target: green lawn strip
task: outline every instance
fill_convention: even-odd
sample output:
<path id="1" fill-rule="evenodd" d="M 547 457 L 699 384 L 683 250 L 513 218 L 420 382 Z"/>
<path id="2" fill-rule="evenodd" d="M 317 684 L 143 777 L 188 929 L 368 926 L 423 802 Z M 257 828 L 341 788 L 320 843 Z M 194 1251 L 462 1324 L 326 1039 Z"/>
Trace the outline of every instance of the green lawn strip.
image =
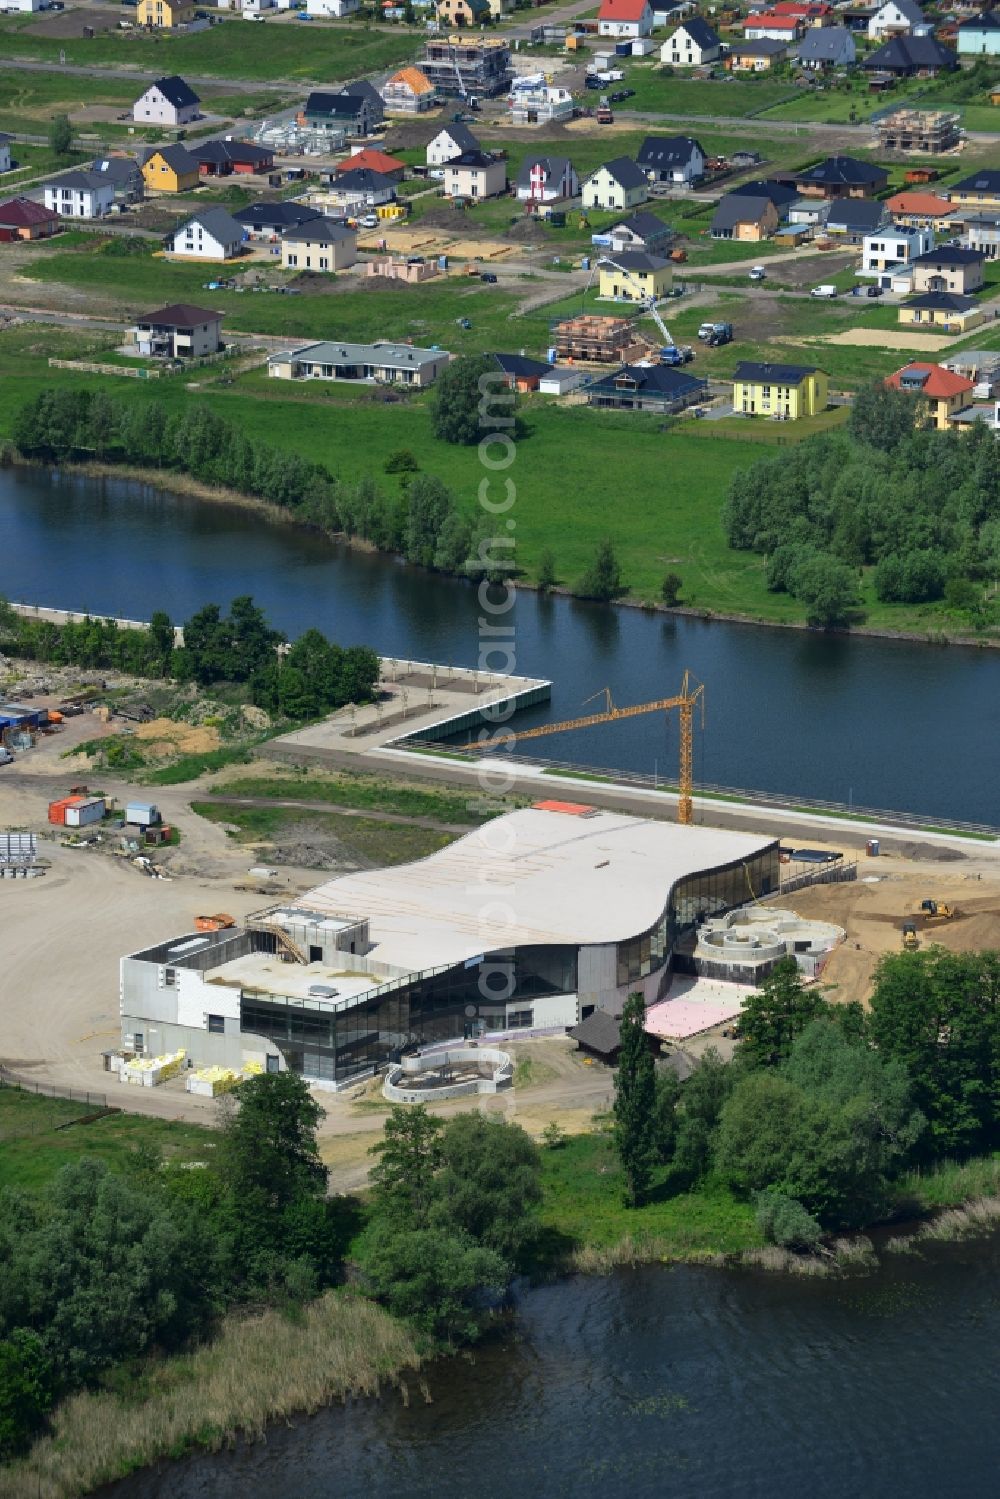
<path id="1" fill-rule="evenodd" d="M 231 824 L 241 830 L 234 837 L 240 843 L 254 844 L 279 842 L 283 835 L 300 842 L 306 827 L 311 835 L 333 839 L 343 848 L 344 857 L 374 867 L 404 863 L 423 858 L 454 841 L 454 835 L 401 822 L 393 823 L 373 819 L 285 807 L 240 807 L 206 800 L 192 802 L 192 811 L 210 821 Z"/>
<path id="2" fill-rule="evenodd" d="M 659 1172 L 651 1193 L 652 1200 L 636 1209 L 624 1207 L 622 1174 L 610 1138 L 602 1133 L 569 1137 L 561 1147 L 543 1150 L 543 1198 L 540 1215 L 544 1231 L 541 1258 L 548 1252 L 556 1259 L 575 1249 L 610 1250 L 628 1238 L 656 1259 L 689 1259 L 719 1254 L 734 1254 L 762 1243 L 750 1205 L 739 1202 L 723 1189 L 702 1188 L 696 1191 L 671 1193 L 665 1172 Z"/>
<path id="3" fill-rule="evenodd" d="M 481 823 L 485 818 L 479 800 L 462 791 L 427 790 L 365 775 L 345 774 L 339 777 L 318 776 L 314 777 L 291 776 L 263 777 L 244 776 L 213 787 L 219 795 L 324 802 L 359 810 L 370 810 L 431 818 L 448 823 L 468 822 L 472 827 Z"/>
<path id="4" fill-rule="evenodd" d="M 86 1156 L 98 1156 L 118 1171 L 128 1171 L 132 1153 L 139 1147 L 159 1149 L 166 1159 L 181 1161 L 209 1161 L 216 1137 L 212 1130 L 182 1122 L 148 1118 L 127 1113 L 111 1113 L 79 1123 L 66 1123 L 68 1119 L 94 1113 L 77 1102 L 62 1102 L 7 1088 L 0 1090 L 0 1186 L 36 1190 L 50 1180 L 63 1165 Z M 109 1073 L 106 1093 L 110 1106 L 127 1103 L 128 1088 Z"/>

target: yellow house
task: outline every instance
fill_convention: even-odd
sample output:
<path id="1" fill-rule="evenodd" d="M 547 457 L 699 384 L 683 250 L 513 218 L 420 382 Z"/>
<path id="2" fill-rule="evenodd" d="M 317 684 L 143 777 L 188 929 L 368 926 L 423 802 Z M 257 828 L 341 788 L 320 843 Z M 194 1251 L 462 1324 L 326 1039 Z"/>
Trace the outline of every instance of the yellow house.
<path id="1" fill-rule="evenodd" d="M 139 0 L 136 13 L 137 25 L 153 28 L 171 29 L 192 22 L 195 17 L 195 6 L 192 0 Z"/>
<path id="2" fill-rule="evenodd" d="M 439 0 L 436 9 L 438 21 L 450 29 L 475 28 L 490 21 L 493 15 L 490 0 Z"/>
<path id="3" fill-rule="evenodd" d="M 975 298 L 956 293 L 934 291 L 911 297 L 898 308 L 898 321 L 900 325 L 928 329 L 939 328 L 951 332 L 963 332 L 976 326 L 983 321 L 987 315 L 986 311 Z"/>
<path id="4" fill-rule="evenodd" d="M 812 367 L 750 362 L 741 362 L 737 367 L 733 381 L 733 406 L 737 414 L 769 416 L 778 419 L 795 420 L 824 411 L 828 403 L 828 376 L 822 371 Z"/>
<path id="5" fill-rule="evenodd" d="M 152 150 L 142 166 L 142 174 L 146 188 L 151 191 L 170 193 L 186 192 L 198 187 L 200 180 L 199 161 L 181 144 L 172 144 Z"/>
<path id="6" fill-rule="evenodd" d="M 599 262 L 599 296 L 608 299 L 640 302 L 650 298 L 657 299 L 668 291 L 672 283 L 673 264 L 664 258 L 643 252 L 622 251 L 611 260 Z"/>
<path id="7" fill-rule="evenodd" d="M 912 362 L 886 379 L 886 385 L 918 397 L 925 405 L 935 428 L 939 430 L 947 430 L 954 415 L 972 403 L 973 380 L 933 363 Z"/>

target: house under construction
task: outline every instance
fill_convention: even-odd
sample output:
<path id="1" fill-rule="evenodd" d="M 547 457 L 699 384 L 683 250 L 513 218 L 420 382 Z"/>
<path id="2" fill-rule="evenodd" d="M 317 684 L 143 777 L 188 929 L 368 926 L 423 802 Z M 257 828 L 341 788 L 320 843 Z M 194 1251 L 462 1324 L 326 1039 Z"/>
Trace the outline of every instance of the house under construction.
<path id="1" fill-rule="evenodd" d="M 941 154 L 952 150 L 959 144 L 962 134 L 959 115 L 950 111 L 936 110 L 898 109 L 876 122 L 880 148 L 887 152 L 910 152 L 928 154 Z"/>
<path id="2" fill-rule="evenodd" d="M 591 363 L 626 363 L 649 354 L 649 345 L 629 319 L 610 316 L 581 315 L 559 323 L 553 330 L 553 345 L 559 357 Z"/>
<path id="3" fill-rule="evenodd" d="M 428 40 L 424 57 L 419 60 L 418 67 L 439 95 L 464 98 L 492 97 L 505 92 L 513 76 L 508 43 L 503 39 L 485 38 L 467 39 L 457 33 L 445 38 Z"/>

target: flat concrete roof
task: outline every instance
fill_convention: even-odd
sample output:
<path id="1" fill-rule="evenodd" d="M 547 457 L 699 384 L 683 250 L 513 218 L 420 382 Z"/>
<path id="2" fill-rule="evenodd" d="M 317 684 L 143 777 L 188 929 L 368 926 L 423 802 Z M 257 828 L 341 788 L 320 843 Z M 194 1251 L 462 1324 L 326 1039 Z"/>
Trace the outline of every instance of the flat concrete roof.
<path id="1" fill-rule="evenodd" d="M 607 811 L 590 811 L 580 816 L 531 808 L 498 817 L 422 861 L 339 877 L 310 890 L 301 900 L 313 909 L 370 918 L 371 959 L 414 971 L 467 961 L 487 952 L 515 945 L 550 944 L 608 944 L 627 940 L 652 927 L 660 917 L 672 886 L 686 876 L 750 858 L 777 840 L 741 833 L 650 820 Z"/>
<path id="2" fill-rule="evenodd" d="M 279 996 L 288 996 L 308 1000 L 311 1006 L 332 1005 L 366 992 L 386 981 L 378 976 L 350 969 L 351 954 L 344 954 L 344 966 L 319 962 L 306 965 L 282 961 L 279 957 L 259 952 L 253 952 L 231 960 L 211 969 L 206 975 L 206 982 L 241 989 L 255 989 Z M 335 997 L 325 995 L 309 996 L 309 988 L 315 984 L 338 990 Z"/>

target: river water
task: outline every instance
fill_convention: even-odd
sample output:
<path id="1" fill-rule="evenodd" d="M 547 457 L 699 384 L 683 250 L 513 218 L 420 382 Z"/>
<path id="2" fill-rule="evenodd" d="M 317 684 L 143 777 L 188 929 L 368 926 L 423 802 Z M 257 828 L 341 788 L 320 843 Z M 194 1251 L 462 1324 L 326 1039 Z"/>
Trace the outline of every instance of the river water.
<path id="1" fill-rule="evenodd" d="M 646 701 L 676 692 L 685 667 L 706 684 L 707 725 L 695 748 L 695 779 L 708 783 L 993 824 L 999 823 L 1000 651 L 855 638 L 688 619 L 520 593 L 512 617 L 517 672 L 553 679 L 552 703 L 528 711 L 518 726 L 585 714 L 584 700 L 610 686 L 618 704 Z M 249 592 L 291 636 L 313 625 L 344 644 L 367 643 L 384 653 L 448 664 L 479 665 L 479 607 L 473 586 L 420 572 L 390 558 L 356 552 L 233 507 L 180 498 L 129 481 L 0 468 L 0 594 L 14 600 L 143 618 L 161 606 L 179 621 L 202 604 Z M 677 723 L 653 714 L 531 744 L 544 757 L 676 777 Z"/>
<path id="2" fill-rule="evenodd" d="M 265 1442 L 144 1472 L 106 1491 L 109 1499 L 343 1499 L 393 1495 L 414 1499 L 638 1499 L 671 1496 L 684 1499 L 974 1499 L 996 1493 L 1000 1442 L 997 1429 L 1000 1240 L 932 1249 L 926 1256 L 888 1257 L 876 1275 L 812 1281 L 745 1271 L 659 1267 L 566 1281 L 528 1293 L 519 1303 L 513 1335 L 466 1358 L 440 1362 L 428 1371 L 429 1405 L 413 1387 L 408 1409 L 396 1394 L 331 1409 L 272 1431 Z"/>

